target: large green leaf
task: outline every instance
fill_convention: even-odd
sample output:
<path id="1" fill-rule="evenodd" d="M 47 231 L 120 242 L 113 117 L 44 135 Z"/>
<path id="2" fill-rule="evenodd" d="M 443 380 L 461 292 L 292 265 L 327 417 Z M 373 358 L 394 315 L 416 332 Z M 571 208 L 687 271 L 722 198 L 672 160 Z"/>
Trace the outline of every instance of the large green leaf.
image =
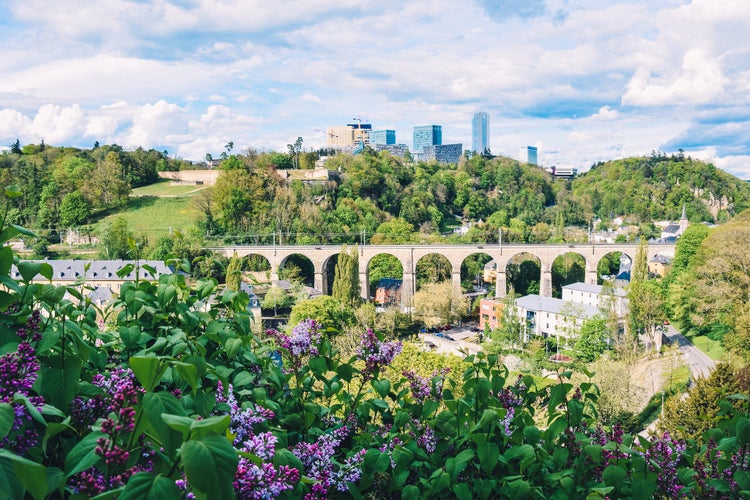
<path id="1" fill-rule="evenodd" d="M 172 429 L 162 417 L 162 413 L 186 418 L 184 410 L 178 399 L 169 392 L 161 391 L 159 392 L 149 392 L 143 395 L 141 404 L 143 413 L 143 417 L 141 421 L 142 431 L 146 433 L 162 445 L 167 455 L 172 456 L 182 442 L 183 438 L 180 431 Z M 185 429 L 185 436 L 189 430 L 189 423 Z"/>
<path id="2" fill-rule="evenodd" d="M 58 356 L 50 358 L 48 362 L 49 366 L 43 367 L 40 371 L 38 386 L 46 401 L 51 403 L 58 408 L 68 408 L 75 395 L 76 397 L 82 367 L 82 363 L 80 358 L 76 356 L 69 356 L 65 358 L 64 363 L 61 357 Z"/>
<path id="3" fill-rule="evenodd" d="M 47 494 L 49 487 L 46 468 L 40 464 L 17 455 L 7 450 L 0 449 L 0 458 L 7 459 L 12 462 L 16 478 L 27 491 L 31 494 L 34 499 L 44 499 Z"/>
<path id="4" fill-rule="evenodd" d="M 151 356 L 134 356 L 129 359 L 130 366 L 136 377 L 146 391 L 152 391 L 156 385 L 160 382 L 162 376 L 167 368 L 166 363 L 162 363 L 162 358 Z"/>
<path id="5" fill-rule="evenodd" d="M 121 500 L 164 500 L 177 499 L 181 498 L 181 494 L 174 481 L 161 474 L 158 476 L 150 472 L 141 472 L 132 476 L 128 481 L 124 489 L 118 498 Z"/>
<path id="6" fill-rule="evenodd" d="M 209 435 L 182 443 L 181 453 L 184 470 L 189 482 L 194 489 L 204 494 L 207 499 L 223 500 L 234 496 L 233 481 L 238 462 L 238 457 L 235 450 L 230 444 L 225 437 L 217 435 Z"/>
<path id="7" fill-rule="evenodd" d="M 95 431 L 84 437 L 68 454 L 65 460 L 65 465 L 66 475 L 69 477 L 75 474 L 83 471 L 96 464 L 102 458 L 94 452 L 97 445 L 97 439 L 108 436 L 100 431 Z"/>
<path id="8" fill-rule="evenodd" d="M 0 436 L 7 436 L 11 430 L 13 426 L 15 417 L 15 413 L 13 408 L 10 404 L 6 403 L 0 403 Z"/>

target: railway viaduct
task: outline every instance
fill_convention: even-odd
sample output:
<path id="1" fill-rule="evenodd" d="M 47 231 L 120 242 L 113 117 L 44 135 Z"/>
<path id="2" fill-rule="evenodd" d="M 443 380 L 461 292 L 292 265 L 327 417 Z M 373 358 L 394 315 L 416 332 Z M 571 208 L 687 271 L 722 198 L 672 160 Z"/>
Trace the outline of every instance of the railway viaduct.
<path id="1" fill-rule="evenodd" d="M 585 261 L 585 282 L 597 284 L 597 265 L 605 255 L 615 252 L 621 252 L 634 260 L 638 244 L 498 244 L 493 244 L 415 245 L 356 245 L 359 258 L 359 276 L 363 298 L 370 299 L 368 274 L 369 264 L 372 258 L 381 254 L 389 254 L 399 260 L 403 269 L 402 303 L 407 304 L 416 290 L 416 263 L 423 257 L 430 254 L 437 254 L 447 258 L 452 268 L 452 284 L 459 288 L 461 280 L 461 265 L 466 258 L 474 254 L 486 254 L 497 263 L 497 296 L 505 295 L 507 288 L 507 266 L 514 256 L 523 253 L 536 257 L 540 263 L 540 295 L 552 297 L 552 264 L 556 258 L 567 253 L 575 253 L 581 255 Z M 259 255 L 267 259 L 271 267 L 271 279 L 277 280 L 287 258 L 295 254 L 303 256 L 310 260 L 314 268 L 314 288 L 325 292 L 328 288 L 326 270 L 332 258 L 341 252 L 342 247 L 338 245 L 239 245 L 233 246 L 213 247 L 208 249 L 229 257 L 235 254 L 239 256 Z M 647 258 L 649 259 L 658 254 L 674 256 L 675 244 L 652 243 L 648 245 Z"/>

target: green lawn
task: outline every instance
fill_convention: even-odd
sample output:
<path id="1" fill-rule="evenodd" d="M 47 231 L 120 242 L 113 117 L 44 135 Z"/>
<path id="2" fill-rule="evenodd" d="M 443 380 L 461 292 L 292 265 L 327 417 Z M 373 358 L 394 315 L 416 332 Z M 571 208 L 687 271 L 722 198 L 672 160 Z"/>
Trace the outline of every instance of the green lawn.
<path id="1" fill-rule="evenodd" d="M 154 196 L 161 197 L 166 196 L 170 197 L 175 196 L 191 196 L 200 191 L 207 188 L 209 186 L 202 185 L 174 183 L 165 180 L 149 185 L 133 189 L 131 195 L 132 197 L 149 196 Z"/>
<path id="2" fill-rule="evenodd" d="M 720 341 L 713 340 L 708 337 L 703 335 L 699 336 L 689 336 L 688 334 L 687 338 L 697 347 L 715 361 L 722 361 L 726 352 Z"/>
<path id="3" fill-rule="evenodd" d="M 193 204 L 192 198 L 188 196 L 163 198 L 152 196 L 140 196 L 131 198 L 126 208 L 99 220 L 95 225 L 97 229 L 106 225 L 118 217 L 123 217 L 127 220 L 132 231 L 138 235 L 144 235 L 150 239 L 158 237 L 169 232 L 170 228 L 174 231 L 182 231 L 189 226 L 194 226 L 199 217 L 199 213 Z"/>

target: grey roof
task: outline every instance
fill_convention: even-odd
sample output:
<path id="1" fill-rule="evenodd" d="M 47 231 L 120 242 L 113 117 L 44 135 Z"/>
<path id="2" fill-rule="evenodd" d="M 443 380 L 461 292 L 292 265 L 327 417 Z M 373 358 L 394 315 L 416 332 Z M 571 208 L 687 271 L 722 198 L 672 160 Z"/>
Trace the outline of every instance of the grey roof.
<path id="1" fill-rule="evenodd" d="M 563 289 L 568 289 L 572 290 L 585 292 L 589 293 L 602 294 L 603 286 L 594 284 L 578 282 L 562 286 Z M 614 295 L 625 296 L 626 294 L 624 290 L 620 288 L 614 288 Z"/>
<path id="2" fill-rule="evenodd" d="M 120 279 L 117 275 L 117 271 L 129 264 L 136 264 L 136 261 L 128 260 L 94 260 L 90 261 L 78 260 L 33 260 L 28 262 L 47 263 L 53 267 L 53 281 L 60 280 L 74 280 L 85 275 L 86 279 L 95 280 L 129 281 L 135 279 L 135 270 Z M 161 261 L 143 260 L 137 262 L 141 266 L 139 274 L 140 278 L 151 280 L 157 279 L 160 274 L 172 274 L 172 270 Z M 14 265 L 11 273 L 14 279 L 20 278 L 20 274 Z M 145 265 L 153 267 L 158 275 L 154 276 L 142 266 Z M 84 267 L 89 264 L 88 272 Z"/>
<path id="3" fill-rule="evenodd" d="M 583 304 L 575 303 L 551 297 L 544 297 L 534 294 L 521 297 L 516 300 L 516 305 L 528 310 L 558 314 L 562 312 L 571 313 L 567 315 L 578 317 L 590 318 L 595 316 L 600 313 L 598 307 Z"/>
<path id="4" fill-rule="evenodd" d="M 670 258 L 663 255 L 657 254 L 652 258 L 649 262 L 668 264 L 672 261 L 671 260 Z"/>
<path id="5" fill-rule="evenodd" d="M 672 223 L 668 225 L 662 230 L 662 233 L 675 234 L 677 234 L 680 230 L 680 226 L 681 225 Z"/>

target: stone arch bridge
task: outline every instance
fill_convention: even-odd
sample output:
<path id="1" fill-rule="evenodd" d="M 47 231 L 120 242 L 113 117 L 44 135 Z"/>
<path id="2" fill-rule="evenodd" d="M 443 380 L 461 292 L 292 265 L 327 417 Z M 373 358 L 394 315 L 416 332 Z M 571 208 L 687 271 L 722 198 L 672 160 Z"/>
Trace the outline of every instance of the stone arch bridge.
<path id="1" fill-rule="evenodd" d="M 638 243 L 621 244 L 492 244 L 362 245 L 356 246 L 359 257 L 359 276 L 363 298 L 370 299 L 368 274 L 369 264 L 373 257 L 382 254 L 392 255 L 400 261 L 403 270 L 402 303 L 409 304 L 409 300 L 416 290 L 416 264 L 419 259 L 429 254 L 437 254 L 446 258 L 452 266 L 452 284 L 459 288 L 461 280 L 461 267 L 464 260 L 472 254 L 486 254 L 497 262 L 496 286 L 497 294 L 504 294 L 507 287 L 506 269 L 512 258 L 521 253 L 530 254 L 539 260 L 541 269 L 540 282 L 540 295 L 552 297 L 552 265 L 556 258 L 567 253 L 577 253 L 585 259 L 585 283 L 597 284 L 597 265 L 605 255 L 615 252 L 626 254 L 634 262 Z M 235 253 L 240 257 L 254 255 L 264 256 L 271 265 L 271 279 L 276 280 L 287 258 L 293 255 L 301 255 L 309 259 L 315 268 L 314 288 L 326 292 L 326 270 L 331 258 L 342 252 L 342 247 L 338 245 L 290 245 L 286 246 L 256 245 L 238 245 L 206 248 L 231 258 Z M 659 254 L 674 256 L 675 244 L 648 244 L 647 259 Z"/>

